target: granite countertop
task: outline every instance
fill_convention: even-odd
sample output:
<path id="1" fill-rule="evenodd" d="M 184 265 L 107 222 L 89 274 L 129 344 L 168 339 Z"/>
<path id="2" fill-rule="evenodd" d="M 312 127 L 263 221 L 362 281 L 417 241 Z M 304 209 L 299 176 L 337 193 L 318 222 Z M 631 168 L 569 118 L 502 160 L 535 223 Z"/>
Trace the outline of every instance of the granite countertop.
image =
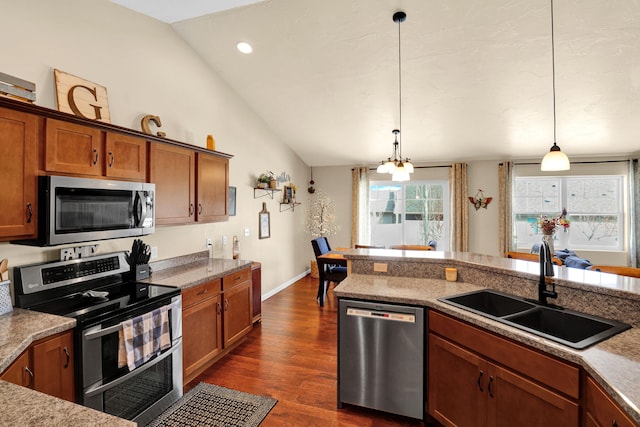
<path id="1" fill-rule="evenodd" d="M 133 426 L 137 424 L 95 410 L 4 381 L 0 381 L 0 398 L 3 402 L 3 408 L 0 412 L 0 425 L 42 426 L 47 425 L 100 426 Z M 8 368 L 15 359 L 35 341 L 74 328 L 76 324 L 75 319 L 47 314 L 18 308 L 14 308 L 11 312 L 0 315 L 0 373 Z"/>
<path id="2" fill-rule="evenodd" d="M 247 268 L 251 267 L 252 261 L 246 260 L 199 258 L 194 258 L 185 263 L 176 263 L 152 264 L 153 272 L 150 278 L 144 280 L 152 284 L 172 286 L 184 289 L 190 288 L 241 270 Z"/>
<path id="3" fill-rule="evenodd" d="M 80 427 L 84 426 L 99 427 L 130 427 L 137 426 L 136 422 L 129 421 L 42 393 L 4 381 L 0 381 L 0 395 L 3 401 L 3 408 L 0 412 L 0 426 L 75 426 Z"/>
<path id="4" fill-rule="evenodd" d="M 48 337 L 74 328 L 77 320 L 69 318 L 17 308 L 10 312 L 0 316 L 0 373 L 10 366 L 13 361 L 33 342 L 39 339 Z"/>
<path id="5" fill-rule="evenodd" d="M 486 288 L 474 284 L 433 279 L 357 274 L 351 274 L 334 289 L 334 294 L 341 298 L 352 298 L 390 302 L 423 306 L 448 314 L 498 334 L 512 339 L 581 366 L 605 388 L 636 422 L 640 422 L 640 346 L 640 330 L 639 325 L 600 343 L 583 350 L 576 350 L 490 319 L 439 301 L 439 298 Z"/>

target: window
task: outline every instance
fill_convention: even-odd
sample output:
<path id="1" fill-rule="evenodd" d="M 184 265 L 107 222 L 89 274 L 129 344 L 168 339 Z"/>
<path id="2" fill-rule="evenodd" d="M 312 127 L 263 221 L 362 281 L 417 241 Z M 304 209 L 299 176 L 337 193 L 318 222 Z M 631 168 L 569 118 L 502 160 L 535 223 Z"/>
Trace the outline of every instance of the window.
<path id="1" fill-rule="evenodd" d="M 437 241 L 437 250 L 449 250 L 449 206 L 448 183 L 444 181 L 416 181 L 403 183 L 388 181 L 372 181 L 370 185 L 370 204 L 371 244 L 388 247 L 397 244 L 408 244 L 427 245 L 430 240 Z"/>
<path id="2" fill-rule="evenodd" d="M 529 177 L 515 177 L 513 200 L 513 211 L 514 237 L 518 250 L 530 249 L 533 244 L 540 242 L 542 233 L 538 228 L 538 219 L 542 214 L 552 217 L 558 216 L 565 207 L 570 226 L 567 230 L 559 229 L 555 234 L 555 248 L 621 251 L 624 247 L 624 194 L 623 189 L 624 177 L 617 175 L 604 176 Z"/>

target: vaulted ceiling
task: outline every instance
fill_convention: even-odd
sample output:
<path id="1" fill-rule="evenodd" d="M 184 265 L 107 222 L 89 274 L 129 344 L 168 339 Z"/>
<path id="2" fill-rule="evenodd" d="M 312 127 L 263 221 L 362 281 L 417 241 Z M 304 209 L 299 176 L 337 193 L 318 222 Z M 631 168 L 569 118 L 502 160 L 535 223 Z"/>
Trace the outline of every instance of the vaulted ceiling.
<path id="1" fill-rule="evenodd" d="M 391 18 L 399 8 L 408 14 L 401 27 L 402 71 L 402 151 L 416 163 L 494 159 L 540 159 L 553 143 L 552 62 L 550 0 L 241 0 L 184 2 L 177 0 L 112 0 L 167 22 L 250 106 L 276 134 L 312 166 L 374 164 L 391 155 L 394 128 L 399 127 L 398 58 L 398 27 Z M 558 0 L 554 1 L 557 131 L 557 144 L 571 157 L 638 154 L 640 147 L 640 5 L 638 0 Z M 248 56 L 237 51 L 236 44 L 242 40 L 250 43 L 255 50 Z"/>

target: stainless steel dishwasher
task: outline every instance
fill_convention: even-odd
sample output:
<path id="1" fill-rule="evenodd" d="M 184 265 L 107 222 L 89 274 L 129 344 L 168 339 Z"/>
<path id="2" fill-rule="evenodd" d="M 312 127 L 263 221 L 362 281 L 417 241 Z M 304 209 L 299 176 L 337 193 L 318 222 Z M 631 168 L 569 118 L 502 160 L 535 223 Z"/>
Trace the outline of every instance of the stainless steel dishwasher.
<path id="1" fill-rule="evenodd" d="M 342 408 L 345 403 L 424 420 L 425 390 L 425 309 L 420 307 L 340 299 L 339 304 L 338 333 L 338 407 Z"/>

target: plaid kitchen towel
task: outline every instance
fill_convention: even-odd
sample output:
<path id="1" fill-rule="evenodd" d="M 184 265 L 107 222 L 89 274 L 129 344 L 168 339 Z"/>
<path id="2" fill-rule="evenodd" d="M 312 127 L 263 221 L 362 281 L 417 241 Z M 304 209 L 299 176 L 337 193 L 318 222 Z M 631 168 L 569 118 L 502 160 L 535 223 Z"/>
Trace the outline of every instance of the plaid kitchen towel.
<path id="1" fill-rule="evenodd" d="M 130 371 L 140 366 L 150 359 L 155 355 L 171 346 L 169 324 L 168 307 L 165 306 L 142 315 L 125 321 L 121 323 L 122 327 L 119 333 L 119 343 L 118 366 L 121 367 L 128 366 Z"/>

